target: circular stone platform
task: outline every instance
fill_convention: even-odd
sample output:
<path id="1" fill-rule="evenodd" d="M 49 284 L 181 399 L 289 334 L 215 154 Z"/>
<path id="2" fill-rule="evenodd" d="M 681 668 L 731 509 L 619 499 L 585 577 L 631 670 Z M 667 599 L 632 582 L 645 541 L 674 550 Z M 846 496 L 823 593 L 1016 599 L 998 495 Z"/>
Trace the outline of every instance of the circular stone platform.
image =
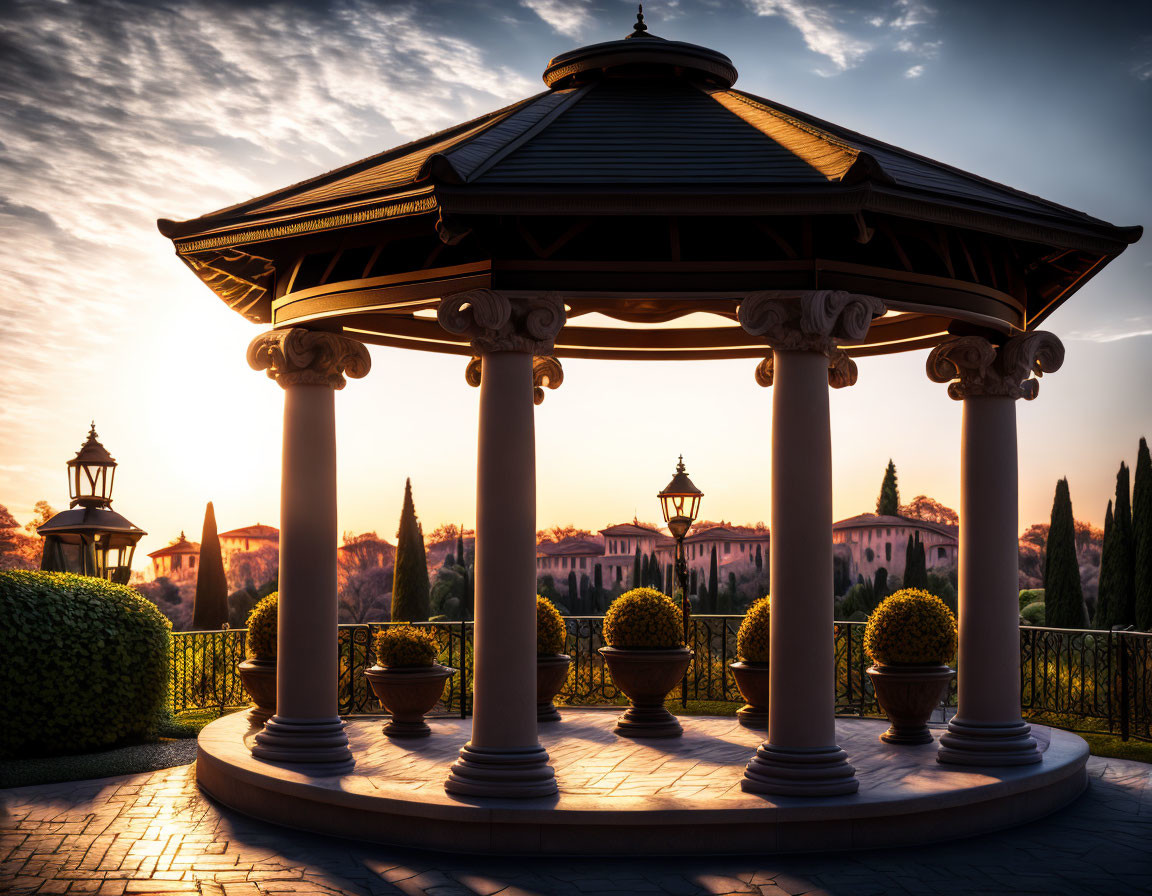
<path id="1" fill-rule="evenodd" d="M 878 740 L 887 723 L 875 720 L 837 719 L 837 737 L 858 772 L 860 793 L 832 798 L 769 798 L 740 791 L 741 772 L 764 736 L 728 718 L 683 717 L 684 738 L 643 742 L 618 738 L 611 730 L 620 710 L 562 709 L 563 722 L 540 725 L 541 742 L 550 754 L 560 788 L 559 797 L 527 800 L 466 799 L 448 795 L 442 787 L 449 766 L 469 737 L 470 720 L 432 719 L 433 736 L 417 742 L 391 742 L 381 734 L 382 719 L 357 717 L 347 724 L 357 768 L 350 775 L 312 778 L 302 766 L 285 767 L 254 760 L 247 747 L 254 733 L 241 712 L 207 725 L 200 735 L 196 775 L 201 788 L 220 802 L 246 814 L 289 827 L 362 840 L 456 852 L 512 854 L 642 855 L 798 852 L 885 847 L 949 840 L 1020 824 L 1050 813 L 1075 799 L 1086 787 L 1087 743 L 1064 731 L 1033 726 L 1044 760 L 1032 766 L 992 770 L 938 765 L 935 744 L 895 747 Z"/>

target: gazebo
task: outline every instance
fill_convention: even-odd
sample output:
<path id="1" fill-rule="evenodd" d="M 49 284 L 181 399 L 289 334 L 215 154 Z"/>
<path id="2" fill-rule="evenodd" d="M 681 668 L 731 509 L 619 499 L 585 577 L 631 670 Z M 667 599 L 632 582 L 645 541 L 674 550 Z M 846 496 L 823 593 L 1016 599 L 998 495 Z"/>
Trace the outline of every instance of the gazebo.
<path id="1" fill-rule="evenodd" d="M 283 189 L 186 222 L 158 221 L 182 261 L 232 309 L 268 329 L 251 342 L 247 360 L 285 388 L 277 713 L 254 738 L 253 756 L 317 774 L 347 774 L 355 762 L 337 710 L 336 521 L 334 391 L 370 371 L 366 344 L 461 355 L 467 383 L 479 387 L 474 710 L 470 741 L 445 775 L 447 792 L 462 798 L 548 797 L 558 786 L 537 733 L 535 701 L 535 473 L 533 405 L 563 381 L 563 358 L 696 361 L 745 357 L 760 384 L 772 387 L 771 502 L 771 698 L 769 736 L 746 766 L 743 790 L 778 797 L 836 797 L 856 792 L 859 780 L 834 731 L 830 389 L 854 384 L 857 357 L 928 349 L 927 374 L 963 405 L 959 623 L 959 707 L 939 745 L 939 762 L 990 767 L 1037 764 L 1043 759 L 1020 713 L 1016 581 L 1017 460 L 1015 400 L 1036 398 L 1039 375 L 1059 369 L 1064 347 L 1040 323 L 1141 234 L 950 167 L 739 90 L 735 65 L 719 51 L 651 35 L 641 17 L 626 38 L 576 49 L 551 60 L 542 74 L 547 90 L 506 108 Z"/>

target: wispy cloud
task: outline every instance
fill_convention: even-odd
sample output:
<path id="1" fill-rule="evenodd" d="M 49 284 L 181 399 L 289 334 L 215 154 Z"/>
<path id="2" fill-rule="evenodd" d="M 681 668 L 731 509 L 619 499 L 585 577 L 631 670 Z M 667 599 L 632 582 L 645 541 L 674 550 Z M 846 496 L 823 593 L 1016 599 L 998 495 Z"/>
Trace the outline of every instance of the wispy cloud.
<path id="1" fill-rule="evenodd" d="M 1111 327 L 1103 327 L 1086 330 L 1078 330 L 1070 332 L 1067 337 L 1071 340 L 1101 343 L 1110 343 L 1132 338 L 1152 336 L 1152 316 L 1137 316 L 1128 318 Z"/>
<path id="2" fill-rule="evenodd" d="M 522 6 L 532 11 L 556 31 L 569 37 L 578 38 L 591 23 L 590 10 L 585 0 L 520 0 Z"/>
<path id="3" fill-rule="evenodd" d="M 810 0 L 745 0 L 752 11 L 761 16 L 780 16 L 799 31 L 809 49 L 830 60 L 834 67 L 832 71 L 817 69 L 817 73 L 827 76 L 841 73 L 859 65 L 870 53 L 882 49 L 915 56 L 919 60 L 904 71 L 904 78 L 915 78 L 924 73 L 927 62 L 936 57 L 942 44 L 941 39 L 930 39 L 926 32 L 936 17 L 936 9 L 918 0 L 895 0 L 874 11 L 840 10 L 835 6 Z"/>
<path id="4" fill-rule="evenodd" d="M 107 0 L 101 3 L 33 3 L 0 5 L 0 236 L 6 248 L 0 271 L 0 405 L 5 410 L 0 445 L 33 443 L 25 435 L 59 409 L 45 398 L 45 382 L 82 381 L 88 360 L 121 335 L 128 319 L 146 319 L 164 305 L 149 289 L 171 272 L 170 250 L 155 230 L 155 218 L 197 215 L 407 141 L 533 92 L 535 86 L 464 39 L 449 36 L 417 6 L 383 6 L 364 0 L 339 0 L 320 9 L 307 5 L 188 4 L 176 1 Z"/>
<path id="5" fill-rule="evenodd" d="M 748 0 L 750 8 L 759 16 L 781 16 L 801 33 L 807 47 L 814 52 L 829 59 L 839 72 L 846 71 L 859 63 L 873 47 L 870 42 L 853 36 L 844 29 L 840 19 L 825 5 L 798 0 Z"/>

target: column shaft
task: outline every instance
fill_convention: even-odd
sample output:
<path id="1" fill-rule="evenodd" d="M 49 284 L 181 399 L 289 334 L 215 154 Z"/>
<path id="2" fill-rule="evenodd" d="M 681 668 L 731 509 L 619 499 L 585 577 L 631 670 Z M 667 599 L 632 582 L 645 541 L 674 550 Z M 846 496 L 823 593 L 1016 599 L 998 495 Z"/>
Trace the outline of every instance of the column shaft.
<path id="1" fill-rule="evenodd" d="M 338 712 L 338 614 L 336 579 L 337 509 L 336 484 L 336 445 L 333 389 L 329 385 L 299 384 L 286 386 L 282 470 L 278 616 L 277 711 L 257 736 L 252 755 L 271 761 L 309 764 L 311 772 L 343 773 L 352 767 L 352 757 Z"/>
<path id="2" fill-rule="evenodd" d="M 748 766 L 742 786 L 745 791 L 797 795 L 831 795 L 855 792 L 859 785 L 843 751 L 835 743 L 833 611 L 831 447 L 828 392 L 828 359 L 821 351 L 774 351 L 771 481 L 771 623 L 769 738 Z"/>
<path id="3" fill-rule="evenodd" d="M 961 495 L 959 548 L 959 606 L 958 713 L 941 739 L 940 762 L 974 765 L 1028 764 L 1042 759 L 1020 714 L 1020 642 L 1018 622 L 1018 464 L 1015 398 L 998 395 L 975 395 L 964 398 L 961 444 Z"/>
<path id="4" fill-rule="evenodd" d="M 476 562 L 474 702 L 471 739 L 452 769 L 445 786 L 449 792 L 477 796 L 528 797 L 553 795 L 557 789 L 546 751 L 539 745 L 536 714 L 536 501 L 532 355 L 526 352 L 502 351 L 482 355 L 478 452 Z"/>

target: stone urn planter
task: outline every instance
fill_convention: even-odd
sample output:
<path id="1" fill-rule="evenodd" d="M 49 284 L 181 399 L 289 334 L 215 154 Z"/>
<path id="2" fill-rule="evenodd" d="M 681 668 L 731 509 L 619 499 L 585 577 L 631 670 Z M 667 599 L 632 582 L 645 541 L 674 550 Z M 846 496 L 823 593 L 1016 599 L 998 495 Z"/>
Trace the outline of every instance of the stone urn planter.
<path id="1" fill-rule="evenodd" d="M 640 648 L 630 649 L 603 647 L 599 651 L 608 665 L 613 682 L 630 700 L 630 707 L 620 716 L 614 729 L 617 735 L 634 738 L 655 738 L 678 737 L 684 734 L 680 721 L 663 706 L 667 695 L 681 682 L 694 652 L 684 647 L 665 649 Z"/>
<path id="2" fill-rule="evenodd" d="M 553 702 L 566 680 L 571 658 L 564 653 L 567 633 L 563 617 L 550 601 L 537 595 L 537 722 L 560 722 L 561 716 Z"/>
<path id="3" fill-rule="evenodd" d="M 926 724 L 933 710 L 940 702 L 955 671 L 945 663 L 956 653 L 956 622 L 949 608 L 936 596 L 918 589 L 904 589 L 886 598 L 869 617 L 864 636 L 864 651 L 874 663 L 866 672 L 873 685 L 878 702 L 892 725 L 879 738 L 888 743 L 903 745 L 928 744 L 934 739 Z"/>
<path id="4" fill-rule="evenodd" d="M 766 595 L 751 604 L 737 632 L 737 653 L 740 661 L 730 664 L 738 688 L 746 703 L 736 714 L 741 725 L 758 730 L 767 730 L 769 720 L 770 596 Z"/>
<path id="5" fill-rule="evenodd" d="M 440 700 L 447 681 L 457 670 L 437 663 L 438 647 L 433 635 L 425 629 L 404 624 L 387 628 L 378 632 L 373 643 L 377 662 L 364 673 L 378 699 L 392 717 L 382 730 L 386 736 L 396 738 L 428 737 L 432 731 L 423 718 Z"/>
<path id="6" fill-rule="evenodd" d="M 246 717 L 253 726 L 260 727 L 276 712 L 276 673 L 278 606 L 278 592 L 274 592 L 260 600 L 249 613 L 247 620 L 246 646 L 248 657 L 237 665 L 237 669 L 244 687 L 253 700 L 253 704 Z"/>
<path id="7" fill-rule="evenodd" d="M 248 719 L 253 725 L 262 726 L 276 711 L 276 673 L 277 665 L 275 660 L 247 659 L 238 664 L 237 669 L 244 687 L 253 700 L 253 704 L 247 714 Z"/>
<path id="8" fill-rule="evenodd" d="M 741 695 L 746 704 L 737 711 L 738 720 L 742 726 L 758 730 L 767 730 L 769 715 L 769 665 L 765 663 L 748 663 L 740 661 L 729 664 Z"/>
<path id="9" fill-rule="evenodd" d="M 929 743 L 934 739 L 926 724 L 933 710 L 938 706 L 955 671 L 944 664 L 907 664 L 903 665 L 873 665 L 866 670 L 875 690 L 877 700 L 892 726 L 879 737 L 887 743 L 906 745 Z"/>
<path id="10" fill-rule="evenodd" d="M 571 660 L 569 655 L 560 654 L 548 656 L 542 655 L 537 656 L 537 722 L 549 722 L 560 721 L 562 717 L 553 702 L 566 680 Z"/>
<path id="11" fill-rule="evenodd" d="M 446 681 L 458 670 L 434 663 L 430 666 L 401 667 L 395 668 L 377 665 L 370 667 L 364 673 L 378 699 L 392 717 L 382 730 L 387 737 L 400 738 L 428 737 L 432 731 L 423 718 L 441 699 Z"/>

